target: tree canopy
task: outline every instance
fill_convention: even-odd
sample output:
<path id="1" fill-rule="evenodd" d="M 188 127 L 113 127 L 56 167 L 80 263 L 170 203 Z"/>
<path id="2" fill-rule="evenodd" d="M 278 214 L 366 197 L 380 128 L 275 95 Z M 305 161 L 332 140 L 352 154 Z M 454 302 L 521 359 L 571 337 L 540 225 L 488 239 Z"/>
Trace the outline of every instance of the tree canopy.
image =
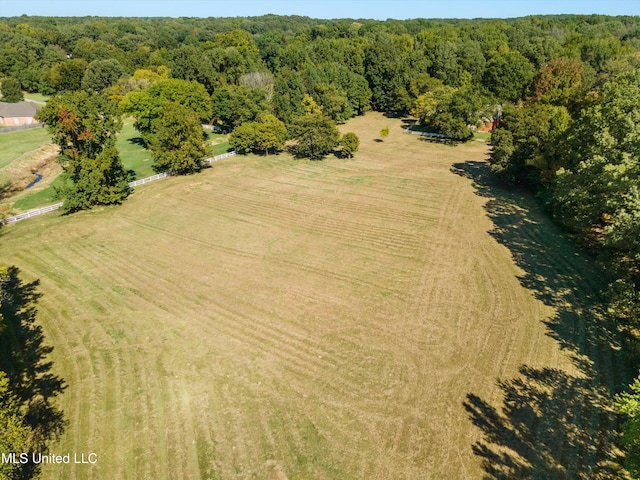
<path id="1" fill-rule="evenodd" d="M 9 103 L 15 103 L 23 101 L 24 97 L 21 90 L 20 83 L 15 79 L 11 78 L 7 78 L 1 81 L 0 90 L 2 94 L 2 101 Z"/>
<path id="2" fill-rule="evenodd" d="M 206 152 L 202 128 L 197 113 L 187 107 L 175 102 L 166 102 L 163 106 L 161 115 L 153 121 L 152 129 L 154 133 L 151 139 L 150 146 L 156 169 L 161 172 L 166 170 L 177 173 L 192 173 L 198 171 L 202 168 Z"/>
<path id="3" fill-rule="evenodd" d="M 54 141 L 60 148 L 58 160 L 63 167 L 66 183 L 59 191 L 60 197 L 64 199 L 64 210 L 68 212 L 89 208 L 94 205 L 119 203 L 128 196 L 128 176 L 123 167 L 115 147 L 116 135 L 122 126 L 121 112 L 115 102 L 97 94 L 91 94 L 84 91 L 76 91 L 58 95 L 50 99 L 37 115 L 38 120 L 46 123 Z"/>
<path id="4" fill-rule="evenodd" d="M 320 159 L 332 151 L 339 143 L 340 135 L 335 123 L 329 118 L 320 113 L 309 113 L 294 120 L 291 129 L 292 136 L 296 142 L 293 151 L 296 156 L 309 158 L 315 160 Z"/>

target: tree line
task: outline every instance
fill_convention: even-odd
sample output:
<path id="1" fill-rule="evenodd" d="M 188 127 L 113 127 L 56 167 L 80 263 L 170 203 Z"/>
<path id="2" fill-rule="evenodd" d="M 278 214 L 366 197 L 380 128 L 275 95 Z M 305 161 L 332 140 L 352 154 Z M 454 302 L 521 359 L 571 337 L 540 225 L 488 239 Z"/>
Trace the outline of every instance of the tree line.
<path id="1" fill-rule="evenodd" d="M 372 109 L 400 116 L 413 115 L 422 128 L 462 142 L 472 138 L 474 128 L 492 124 L 490 168 L 508 186 L 531 189 L 555 220 L 582 245 L 597 256 L 610 277 L 611 314 L 618 319 L 637 364 L 640 349 L 640 17 L 613 17 L 594 15 L 535 16 L 508 20 L 323 20 L 269 15 L 255 18 L 201 19 L 24 17 L 0 19 L 0 76 L 13 96 L 19 89 L 53 96 L 39 116 L 50 126 L 68 182 L 61 193 L 68 211 L 121 201 L 128 195 L 127 178 L 114 145 L 123 114 L 131 116 L 158 169 L 190 174 L 201 169 L 204 156 L 201 123 L 212 123 L 231 133 L 230 141 L 239 153 L 275 154 L 289 145 L 296 156 L 318 159 L 334 151 L 347 158 L 357 151 L 359 140 L 354 134 L 339 135 L 336 125 Z M 631 472 L 640 476 L 640 386 L 638 392 L 619 397 L 619 409 L 628 415 L 627 439 Z"/>

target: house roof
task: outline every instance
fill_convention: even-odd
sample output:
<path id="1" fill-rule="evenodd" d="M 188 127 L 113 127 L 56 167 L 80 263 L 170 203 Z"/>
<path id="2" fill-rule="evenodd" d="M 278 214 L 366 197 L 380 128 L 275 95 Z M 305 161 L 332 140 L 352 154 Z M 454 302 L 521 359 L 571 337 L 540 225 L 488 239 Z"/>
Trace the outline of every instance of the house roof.
<path id="1" fill-rule="evenodd" d="M 4 102 L 0 102 L 0 117 L 33 117 L 36 113 L 41 107 L 33 102 L 8 103 Z"/>

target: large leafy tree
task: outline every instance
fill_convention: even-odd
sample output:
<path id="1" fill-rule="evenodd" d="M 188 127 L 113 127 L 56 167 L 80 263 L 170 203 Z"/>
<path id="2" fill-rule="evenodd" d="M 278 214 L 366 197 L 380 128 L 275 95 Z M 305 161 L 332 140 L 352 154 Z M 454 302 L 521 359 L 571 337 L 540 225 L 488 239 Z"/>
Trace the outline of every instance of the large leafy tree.
<path id="1" fill-rule="evenodd" d="M 166 102 L 163 107 L 161 116 L 153 121 L 153 135 L 150 146 L 157 170 L 162 171 L 168 170 L 172 172 L 183 174 L 199 171 L 202 167 L 206 152 L 206 148 L 204 144 L 204 135 L 198 115 L 192 110 L 175 102 Z"/>
<path id="2" fill-rule="evenodd" d="M 13 452 L 29 452 L 29 442 L 32 432 L 26 421 L 18 403 L 11 391 L 8 379 L 5 373 L 0 370 L 0 452 L 4 453 Z M 0 478 L 6 479 L 21 478 L 21 465 L 3 461 L 0 465 Z"/>
<path id="3" fill-rule="evenodd" d="M 126 74 L 126 69 L 115 59 L 107 59 L 105 60 L 95 60 L 88 65 L 84 73 L 81 84 L 83 89 L 90 91 L 100 92 L 116 84 L 120 78 Z"/>
<path id="4" fill-rule="evenodd" d="M 71 91 L 80 89 L 85 71 L 87 67 L 87 62 L 82 59 L 71 59 L 52 66 L 45 78 L 49 86 L 54 92 Z"/>
<path id="5" fill-rule="evenodd" d="M 270 107 L 267 98 L 267 94 L 265 90 L 261 88 L 253 88 L 244 85 L 237 87 L 226 87 L 220 88 L 213 94 L 213 117 L 217 123 L 229 128 L 234 128 L 243 123 L 256 120 L 259 115 L 268 111 Z"/>
<path id="6" fill-rule="evenodd" d="M 340 135 L 335 123 L 329 118 L 319 113 L 309 113 L 294 120 L 291 128 L 292 136 L 296 140 L 296 144 L 293 149 L 296 156 L 303 157 L 307 157 L 311 159 L 320 159 L 333 150 L 339 143 Z"/>
<path id="7" fill-rule="evenodd" d="M 549 62 L 546 66 L 541 69 L 534 83 L 533 94 L 536 100 L 557 105 L 561 105 L 568 106 L 571 100 L 575 100 L 575 98 L 578 94 L 584 78 L 584 68 L 582 64 L 576 60 L 567 58 L 557 58 Z"/>
<path id="8" fill-rule="evenodd" d="M 167 102 L 173 102 L 185 106 L 196 113 L 201 123 L 210 122 L 212 113 L 211 99 L 205 88 L 197 82 L 174 79 L 164 79 L 154 83 L 147 89 L 129 93 L 121 103 L 122 107 L 126 113 L 133 115 L 136 119 L 134 126 L 141 133 L 144 140 L 149 143 L 152 133 L 154 120 L 160 118 Z"/>
<path id="9" fill-rule="evenodd" d="M 248 153 L 252 151 L 262 152 L 266 154 L 282 150 L 287 139 L 287 130 L 285 124 L 274 116 L 266 113 L 260 120 L 260 122 L 246 122 L 236 128 L 229 138 L 230 145 L 235 148 L 238 153 Z"/>
<path id="10" fill-rule="evenodd" d="M 257 122 L 247 122 L 235 128 L 229 137 L 229 144 L 234 148 L 237 153 L 244 154 L 252 152 L 255 148 L 256 144 L 256 130 Z"/>
<path id="11" fill-rule="evenodd" d="M 632 194 L 640 179 L 640 70 L 613 79 L 605 84 L 597 101 L 583 112 L 570 132 L 568 155 L 570 160 L 565 168 L 559 173 L 554 192 L 556 216 L 572 230 L 593 238 L 601 238 L 596 233 L 606 228 L 613 240 L 617 226 L 627 225 L 626 221 L 617 222 L 617 218 L 623 218 L 635 209 Z"/>
<path id="12" fill-rule="evenodd" d="M 484 85 L 500 99 L 500 100 L 514 102 L 524 97 L 527 90 L 534 76 L 535 72 L 534 68 L 529 60 L 517 51 L 511 51 L 497 55 L 487 62 L 483 80 Z"/>
<path id="13" fill-rule="evenodd" d="M 499 175 L 508 183 L 513 184 L 530 182 L 535 185 L 551 183 L 557 170 L 562 166 L 565 157 L 560 153 L 561 142 L 564 134 L 570 123 L 570 118 L 566 108 L 542 104 L 533 104 L 518 108 L 506 108 L 503 113 L 502 120 L 499 128 L 493 131 L 491 139 L 493 150 L 490 158 L 491 170 Z"/>
<path id="14" fill-rule="evenodd" d="M 212 92 L 215 78 L 215 73 L 211 59 L 206 53 L 191 45 L 182 45 L 176 49 L 171 51 L 169 65 L 172 76 L 177 79 L 192 81 L 196 81 L 203 85 L 208 92 Z"/>
<path id="15" fill-rule="evenodd" d="M 0 88 L 1 93 L 2 91 L 2 101 L 10 103 L 14 103 L 21 102 L 24 98 L 23 94 L 20 87 L 20 83 L 15 79 L 11 78 L 7 78 L 2 81 Z"/>
<path id="16" fill-rule="evenodd" d="M 269 114 L 265 114 L 256 126 L 255 148 L 267 154 L 271 152 L 281 151 L 287 139 L 287 130 L 285 124 L 274 116 Z"/>
<path id="17" fill-rule="evenodd" d="M 122 126 L 121 113 L 116 103 L 97 94 L 91 94 L 84 91 L 63 93 L 50 99 L 37 115 L 38 120 L 46 123 L 55 143 L 61 148 L 58 159 L 63 168 L 66 181 L 58 193 L 64 200 L 64 210 L 68 212 L 89 208 L 94 205 L 119 203 L 128 196 L 128 176 L 123 167 L 115 147 L 116 135 Z"/>

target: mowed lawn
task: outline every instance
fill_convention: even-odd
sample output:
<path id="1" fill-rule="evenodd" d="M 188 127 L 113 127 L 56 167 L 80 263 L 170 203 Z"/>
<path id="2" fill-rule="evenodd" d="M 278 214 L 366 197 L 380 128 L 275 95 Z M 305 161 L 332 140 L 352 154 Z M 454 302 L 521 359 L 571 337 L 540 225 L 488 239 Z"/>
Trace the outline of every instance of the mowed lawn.
<path id="1" fill-rule="evenodd" d="M 24 154 L 33 150 L 37 149 L 44 144 L 51 143 L 51 137 L 46 128 L 34 128 L 30 129 L 16 131 L 0 134 L 0 168 L 4 167 Z"/>
<path id="2" fill-rule="evenodd" d="M 55 370 L 69 385 L 60 401 L 69 425 L 52 452 L 96 452 L 97 465 L 46 465 L 43 479 L 412 479 L 479 479 L 484 472 L 471 446 L 482 437 L 463 406 L 470 391 L 498 407 L 503 399 L 496 379 L 515 377 L 521 364 L 576 372 L 571 359 L 550 335 L 545 322 L 557 312 L 521 284 L 522 272 L 509 249 L 490 234 L 494 226 L 484 207 L 490 199 L 477 194 L 470 179 L 451 171 L 453 164 L 485 161 L 488 147 L 479 141 L 455 147 L 425 142 L 401 131 L 401 121 L 372 114 L 352 120 L 341 129 L 358 133 L 362 146 L 354 159 L 295 160 L 287 156 L 237 156 L 222 161 L 198 175 L 172 178 L 139 188 L 123 205 L 63 217 L 43 216 L 2 229 L 0 258 L 19 267 L 28 280 L 41 279 L 39 318 L 52 345 Z M 531 235 L 557 235 L 548 222 L 524 222 Z M 547 259 L 552 268 L 561 269 L 584 261 L 572 256 L 565 260 Z M 381 128 L 388 125 L 392 133 L 383 142 L 375 141 Z M 525 426 L 536 432 L 535 415 Z"/>

